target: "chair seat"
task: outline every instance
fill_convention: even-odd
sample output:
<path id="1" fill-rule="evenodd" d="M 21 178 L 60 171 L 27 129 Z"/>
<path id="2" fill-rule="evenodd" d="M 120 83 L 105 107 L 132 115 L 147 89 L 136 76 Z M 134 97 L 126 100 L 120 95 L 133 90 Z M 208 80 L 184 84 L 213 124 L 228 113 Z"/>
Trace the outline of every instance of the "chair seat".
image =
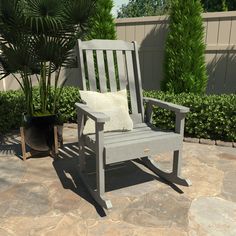
<path id="1" fill-rule="evenodd" d="M 105 164 L 109 164 L 122 161 L 134 159 L 141 157 L 152 155 L 167 151 L 171 151 L 178 150 L 182 145 L 182 139 L 181 135 L 176 133 L 167 131 L 159 130 L 155 128 L 148 126 L 145 122 L 140 124 L 136 124 L 132 131 L 116 132 L 110 132 L 104 133 L 104 152 Z M 86 135 L 85 142 L 87 146 L 93 150 L 95 150 L 95 134 L 89 134 L 91 135 Z"/>

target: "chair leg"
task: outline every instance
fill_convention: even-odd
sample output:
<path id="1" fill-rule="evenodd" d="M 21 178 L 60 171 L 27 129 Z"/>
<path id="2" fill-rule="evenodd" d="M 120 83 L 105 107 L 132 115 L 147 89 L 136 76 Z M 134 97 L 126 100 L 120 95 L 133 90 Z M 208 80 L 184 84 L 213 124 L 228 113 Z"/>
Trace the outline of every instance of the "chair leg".
<path id="1" fill-rule="evenodd" d="M 93 189 L 89 184 L 87 179 L 85 173 L 83 173 L 79 171 L 79 175 L 84 184 L 94 200 L 103 208 L 108 210 L 112 208 L 112 206 L 111 201 L 107 199 L 102 195 L 100 195 L 98 191 Z"/>
<path id="2" fill-rule="evenodd" d="M 178 151 L 174 151 L 173 156 L 173 163 L 172 172 L 176 174 L 176 176 L 181 176 L 182 159 L 182 150 L 176 150 Z"/>
<path id="3" fill-rule="evenodd" d="M 86 177 L 85 168 L 85 154 L 84 141 L 82 137 L 79 141 L 79 156 L 78 160 L 79 164 L 79 175 L 81 179 L 91 195 L 98 204 L 103 208 L 108 210 L 112 208 L 112 204 L 111 204 L 110 200 L 106 199 L 104 195 L 105 193 L 105 171 L 104 166 L 103 159 L 100 152 L 96 152 L 96 174 L 97 188 L 95 191 L 89 184 L 89 182 Z"/>
<path id="4" fill-rule="evenodd" d="M 97 188 L 98 194 L 101 196 L 103 196 L 105 192 L 105 172 L 103 160 L 103 152 L 104 151 L 100 150 L 96 153 L 96 174 Z"/>
<path id="5" fill-rule="evenodd" d="M 181 174 L 181 168 L 182 154 L 182 150 L 178 150 L 180 151 L 174 151 L 173 160 L 173 167 L 172 172 L 167 172 L 161 169 L 155 161 L 150 157 L 146 157 L 142 158 L 143 163 L 151 170 L 156 174 L 162 178 L 172 183 L 185 186 L 191 186 L 192 184 L 190 180 L 188 179 L 183 179 L 180 174 Z"/>
<path id="6" fill-rule="evenodd" d="M 183 179 L 181 176 L 182 160 L 182 149 L 176 151 L 174 151 L 173 156 L 173 163 L 172 172 L 173 174 L 176 178 L 176 184 L 179 184 L 185 186 L 191 186 L 192 184 L 190 180 L 188 179 Z"/>
<path id="7" fill-rule="evenodd" d="M 105 199 L 104 195 L 105 193 L 105 167 L 103 159 L 103 150 L 100 150 L 100 151 L 96 153 L 96 175 L 97 187 L 97 191 L 98 197 L 95 198 L 96 201 L 96 198 L 99 199 L 98 202 L 102 207 L 106 209 L 111 209 L 112 207 L 112 205 L 110 201 L 111 200 Z"/>
<path id="8" fill-rule="evenodd" d="M 100 157 L 97 153 L 96 158 L 96 174 L 97 188 L 95 191 L 89 184 L 89 182 L 86 177 L 85 168 L 85 159 L 84 146 L 81 145 L 81 141 L 80 143 L 80 149 L 79 154 L 80 152 L 79 161 L 79 175 L 84 184 L 91 195 L 96 202 L 103 208 L 108 210 L 112 208 L 112 204 L 111 204 L 110 200 L 106 199 L 104 195 L 105 193 L 105 172 L 104 167 L 105 166 L 101 165 L 101 158 L 98 157 Z"/>

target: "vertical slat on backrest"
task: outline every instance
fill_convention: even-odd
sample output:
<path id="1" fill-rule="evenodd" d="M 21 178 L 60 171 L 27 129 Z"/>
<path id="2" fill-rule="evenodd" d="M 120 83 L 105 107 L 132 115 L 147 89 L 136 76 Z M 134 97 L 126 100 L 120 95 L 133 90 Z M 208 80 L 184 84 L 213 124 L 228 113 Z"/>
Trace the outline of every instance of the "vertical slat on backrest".
<path id="1" fill-rule="evenodd" d="M 127 75 L 129 83 L 129 87 L 131 103 L 132 114 L 134 115 L 138 114 L 137 100 L 135 84 L 134 71 L 133 63 L 132 52 L 130 51 L 125 51 L 126 61 Z"/>
<path id="2" fill-rule="evenodd" d="M 134 44 L 134 56 L 135 68 L 136 76 L 137 90 L 138 105 L 140 109 L 140 111 L 142 115 L 142 121 L 144 121 L 144 112 L 143 103 L 142 86 L 141 75 L 140 66 L 138 50 L 138 47 L 137 42 L 133 42 Z"/>
<path id="3" fill-rule="evenodd" d="M 109 74 L 110 88 L 111 92 L 117 91 L 116 79 L 115 70 L 114 62 L 113 51 L 106 51 L 107 58 L 108 74 Z"/>
<path id="4" fill-rule="evenodd" d="M 106 77 L 105 68 L 104 59 L 104 55 L 102 50 L 96 50 L 97 58 L 98 70 L 99 76 L 100 92 L 107 92 Z"/>
<path id="5" fill-rule="evenodd" d="M 89 82 L 90 86 L 90 90 L 97 90 L 96 81 L 96 72 L 98 72 L 99 82 L 100 88 L 100 92 L 107 92 L 108 88 L 107 82 L 108 76 L 111 91 L 121 90 L 127 88 L 127 83 L 129 86 L 129 90 L 131 109 L 131 117 L 134 123 L 138 123 L 143 121 L 143 114 L 142 93 L 141 78 L 139 64 L 138 49 L 136 43 L 128 43 L 123 41 L 99 40 L 93 40 L 83 43 L 81 48 L 86 51 L 86 56 Z M 116 81 L 116 80 L 117 72 L 119 79 L 119 86 Z M 96 51 L 96 60 L 94 57 L 94 51 Z M 95 64 L 97 66 L 95 69 Z"/>
<path id="6" fill-rule="evenodd" d="M 122 51 L 116 51 L 117 63 L 118 69 L 118 73 L 120 86 L 120 90 L 125 89 L 127 85 L 125 70 L 124 58 L 123 53 Z"/>
<path id="7" fill-rule="evenodd" d="M 95 91 L 97 90 L 96 83 L 95 72 L 94 61 L 93 50 L 85 50 L 86 56 L 87 66 L 88 74 L 89 84 L 90 90 Z"/>
<path id="8" fill-rule="evenodd" d="M 76 47 L 78 58 L 78 62 L 80 70 L 79 71 L 80 80 L 82 83 L 82 88 L 83 90 L 87 90 L 86 86 L 85 71 L 84 63 L 83 54 L 82 47 L 81 42 L 82 44 L 81 40 L 78 40 L 78 47 Z"/>

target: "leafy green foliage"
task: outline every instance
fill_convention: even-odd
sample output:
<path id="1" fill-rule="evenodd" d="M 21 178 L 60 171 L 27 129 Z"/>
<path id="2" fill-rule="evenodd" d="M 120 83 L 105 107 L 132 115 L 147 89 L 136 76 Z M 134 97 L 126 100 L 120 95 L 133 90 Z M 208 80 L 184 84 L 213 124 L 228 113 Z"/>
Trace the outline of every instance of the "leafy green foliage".
<path id="1" fill-rule="evenodd" d="M 128 4 L 123 4 L 118 11 L 118 18 L 132 17 L 153 16 L 158 15 L 169 14 L 169 12 L 171 5 L 171 0 L 129 0 Z M 234 0 L 201 0 L 201 3 L 205 12 L 211 12 L 228 11 L 232 11 L 236 10 L 236 1 Z M 184 0 L 183 3 L 185 2 Z"/>
<path id="2" fill-rule="evenodd" d="M 59 85 L 58 81 L 61 67 L 75 67 L 77 62 L 73 50 L 77 39 L 83 36 L 87 28 L 89 19 L 93 13 L 95 0 L 4 0 L 0 0 L 0 48 L 1 52 L 0 59 L 1 64 L 0 69 L 2 79 L 12 73 L 24 91 L 27 112 L 28 116 L 40 112 L 35 110 L 35 104 L 32 103 L 33 99 L 33 90 L 32 85 L 34 80 L 38 80 L 40 92 L 40 106 L 39 108 L 41 113 L 56 113 L 59 98 L 64 84 L 67 78 Z M 54 87 L 55 93 L 51 94 L 51 87 Z M 51 75 L 55 72 L 56 76 Z M 38 77 L 31 76 L 36 74 Z"/>
<path id="3" fill-rule="evenodd" d="M 67 86 L 65 86 L 60 95 L 58 103 L 58 110 L 57 115 L 60 120 L 60 121 L 67 122 L 75 122 L 76 120 L 75 103 L 80 101 L 79 89 L 75 87 Z M 33 97 L 36 111 L 40 106 L 40 91 L 38 87 L 34 87 L 33 90 Z M 52 94 L 55 94 L 55 89 L 52 89 Z"/>
<path id="4" fill-rule="evenodd" d="M 170 0 L 128 0 L 130 1 L 126 4 L 123 4 L 121 7 L 118 11 L 118 18 L 133 17 L 151 16 L 160 15 L 166 14 L 168 12 L 170 5 Z"/>
<path id="5" fill-rule="evenodd" d="M 225 3 L 228 11 L 235 11 L 236 9 L 236 1 L 234 0 L 225 0 Z"/>
<path id="6" fill-rule="evenodd" d="M 59 101 L 59 114 L 61 114 L 63 118 L 64 122 L 76 122 L 77 120 L 77 116 L 75 107 L 75 103 L 77 102 L 81 102 L 80 98 L 79 89 L 75 87 L 65 87 L 65 88 L 63 91 Z"/>
<path id="7" fill-rule="evenodd" d="M 164 78 L 161 84 L 162 91 L 168 91 L 176 93 L 186 92 L 190 92 L 198 94 L 201 93 L 201 94 L 205 93 L 207 83 L 207 79 L 204 53 L 205 49 L 203 24 L 201 15 L 202 11 L 200 0 L 188 0 L 184 1 L 180 0 L 172 0 L 172 5 L 170 15 L 170 21 L 169 32 L 166 43 L 165 49 L 164 72 Z"/>
<path id="8" fill-rule="evenodd" d="M 144 96 L 155 98 L 185 106 L 190 107 L 190 112 L 187 114 L 185 126 L 185 135 L 193 137 L 204 138 L 217 139 L 225 141 L 236 141 L 236 94 L 228 95 L 218 95 L 202 96 L 188 93 L 184 93 L 176 95 L 168 93 L 153 91 L 144 91 Z M 6 92 L 0 92 L 0 133 L 8 132 L 13 129 L 19 128 L 21 121 L 21 114 L 25 111 L 24 102 L 24 97 L 22 91 L 10 91 Z M 65 87 L 59 101 L 59 114 L 63 122 L 76 122 L 76 114 L 75 103 L 80 101 L 79 88 L 73 87 Z M 155 107 L 153 115 L 153 125 L 166 129 L 174 129 L 175 115 L 174 113 L 166 110 Z M 39 92 L 38 88 L 34 88 L 34 96 L 35 104 L 38 104 L 39 100 Z"/>
<path id="9" fill-rule="evenodd" d="M 19 127 L 21 123 L 21 119 L 22 117 L 21 115 L 24 110 L 25 112 L 24 101 L 24 97 L 22 92 L 18 91 L 8 91 L 6 92 L 0 92 L 0 133 L 3 133 L 8 132 L 11 130 Z"/>
<path id="10" fill-rule="evenodd" d="M 217 140 L 232 141 L 236 141 L 236 94 L 228 95 L 212 95 L 208 96 L 206 95 L 202 96 L 189 93 L 184 93 L 176 95 L 169 93 L 151 91 L 149 92 L 144 92 L 144 96 L 155 98 L 166 101 L 189 107 L 191 111 L 186 115 L 185 131 L 185 135 L 188 136 L 200 138 L 208 138 Z M 153 117 L 153 123 L 158 127 L 169 129 L 174 129 L 174 121 L 175 117 L 174 114 L 166 110 L 155 107 Z"/>
<path id="11" fill-rule="evenodd" d="M 22 113 L 26 112 L 26 108 L 24 104 L 25 97 L 22 91 L 9 91 L 5 92 L 0 92 L 0 133 L 5 133 L 10 131 L 10 130 L 19 128 L 22 120 Z M 59 107 L 58 111 L 60 122 L 76 122 L 76 116 L 75 103 L 80 102 L 79 89 L 74 87 L 64 87 L 61 95 L 59 101 Z M 36 108 L 40 106 L 40 93 L 39 88 L 33 88 L 33 97 Z M 52 92 L 56 92 L 53 89 Z"/>
<path id="12" fill-rule="evenodd" d="M 203 6 L 205 12 L 212 12 L 229 11 L 227 10 L 232 11 L 236 10 L 236 1 L 234 0 L 201 0 L 201 2 Z"/>
<path id="13" fill-rule="evenodd" d="M 91 39 L 116 39 L 116 35 L 115 24 L 111 11 L 113 6 L 113 0 L 97 0 L 95 5 L 96 9 L 96 11 L 94 11 L 94 14 L 90 21 L 89 26 L 90 29 L 87 36 L 86 35 L 86 39 L 90 40 Z"/>

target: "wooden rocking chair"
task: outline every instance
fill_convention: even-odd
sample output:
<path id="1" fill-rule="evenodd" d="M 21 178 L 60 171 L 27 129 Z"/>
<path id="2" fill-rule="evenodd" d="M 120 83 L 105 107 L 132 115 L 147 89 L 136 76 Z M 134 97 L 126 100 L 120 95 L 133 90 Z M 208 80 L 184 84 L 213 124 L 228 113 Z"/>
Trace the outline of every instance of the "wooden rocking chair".
<path id="1" fill-rule="evenodd" d="M 82 41 L 78 40 L 78 56 L 81 86 L 83 90 L 97 91 L 97 83 L 99 83 L 100 93 L 121 90 L 127 88 L 130 95 L 131 113 L 130 115 L 134 124 L 134 130 L 125 132 L 104 132 L 104 123 L 109 120 L 108 116 L 102 113 L 91 110 L 86 104 L 76 103 L 78 118 L 79 156 L 79 174 L 84 183 L 93 197 L 103 208 L 108 209 L 112 208 L 112 204 L 105 196 L 105 165 L 139 158 L 143 163 L 146 166 L 163 179 L 173 183 L 186 186 L 191 186 L 191 181 L 181 178 L 182 149 L 185 115 L 189 112 L 189 108 L 158 100 L 142 96 L 142 89 L 138 50 L 136 42 L 131 43 L 118 40 L 100 40 Z M 176 117 L 175 132 L 158 131 L 150 127 L 153 106 L 157 106 L 175 112 Z M 85 146 L 92 150 L 96 156 L 96 189 L 93 189 L 88 183 L 86 178 L 85 157 Z M 169 151 L 173 151 L 173 169 L 170 173 L 160 169 L 150 156 Z M 88 135 L 82 133 L 87 116 L 95 121 L 96 133 Z M 99 79 L 96 76 L 96 65 Z M 109 74 L 109 83 L 106 74 Z M 144 112 L 144 104 L 146 104 Z M 108 137 L 112 135 L 112 139 Z"/>

